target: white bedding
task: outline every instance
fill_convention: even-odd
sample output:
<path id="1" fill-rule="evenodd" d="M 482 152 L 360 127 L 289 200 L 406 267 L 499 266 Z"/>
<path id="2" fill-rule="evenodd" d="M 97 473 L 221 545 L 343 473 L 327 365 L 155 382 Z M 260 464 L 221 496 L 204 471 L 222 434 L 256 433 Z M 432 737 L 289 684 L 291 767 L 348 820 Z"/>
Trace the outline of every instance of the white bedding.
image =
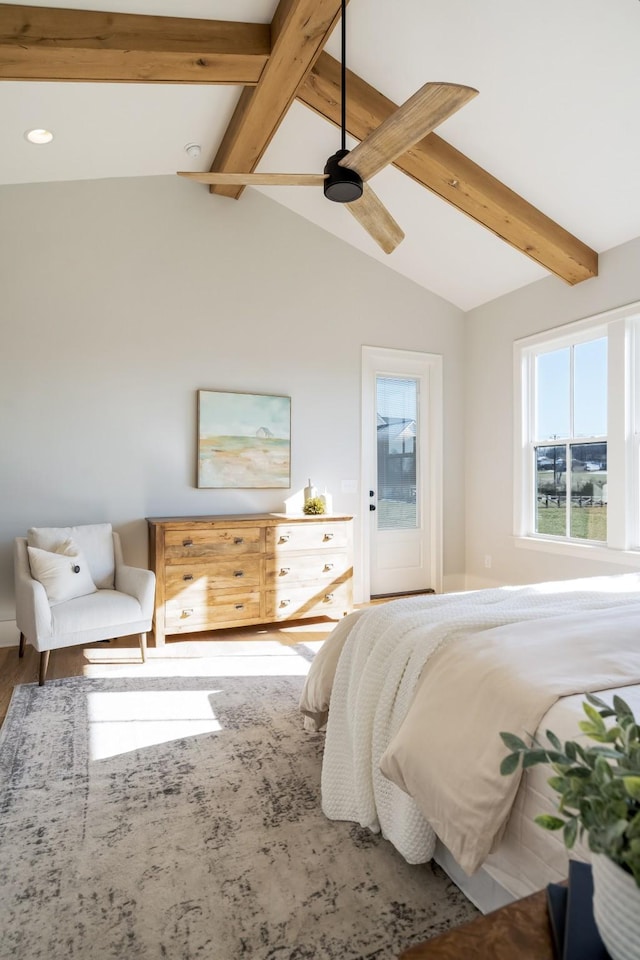
<path id="1" fill-rule="evenodd" d="M 523 621 L 452 639 L 428 660 L 403 723 L 379 760 L 382 773 L 414 798 L 422 814 L 468 875 L 483 863 L 500 838 L 516 794 L 520 775 L 500 776 L 500 764 L 507 752 L 498 734 L 505 729 L 523 738 L 536 730 L 548 710 L 561 697 L 640 682 L 640 602 L 600 610 L 591 609 L 550 618 Z"/>
<path id="2" fill-rule="evenodd" d="M 617 576 L 403 600 L 360 611 L 340 623 L 324 646 L 311 669 L 301 700 L 301 710 L 320 725 L 331 700 L 322 777 L 323 809 L 329 818 L 353 820 L 376 831 L 381 830 L 411 863 L 431 858 L 436 835 L 417 802 L 379 771 L 380 760 L 391 742 L 402 730 L 419 678 L 436 650 L 466 637 L 507 624 L 561 617 L 583 611 L 586 623 L 593 619 L 589 612 L 640 605 L 640 574 Z M 508 827 L 504 840 L 507 845 L 513 840 Z"/>

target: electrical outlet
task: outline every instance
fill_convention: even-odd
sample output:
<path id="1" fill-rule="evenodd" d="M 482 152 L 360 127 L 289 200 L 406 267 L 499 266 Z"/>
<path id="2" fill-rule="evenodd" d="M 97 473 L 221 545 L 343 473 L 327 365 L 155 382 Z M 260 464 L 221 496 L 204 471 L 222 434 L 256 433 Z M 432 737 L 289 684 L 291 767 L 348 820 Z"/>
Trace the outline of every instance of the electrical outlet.
<path id="1" fill-rule="evenodd" d="M 487 554 L 484 557 L 484 567 L 488 569 L 490 569 L 492 565 L 492 559 L 491 555 Z"/>

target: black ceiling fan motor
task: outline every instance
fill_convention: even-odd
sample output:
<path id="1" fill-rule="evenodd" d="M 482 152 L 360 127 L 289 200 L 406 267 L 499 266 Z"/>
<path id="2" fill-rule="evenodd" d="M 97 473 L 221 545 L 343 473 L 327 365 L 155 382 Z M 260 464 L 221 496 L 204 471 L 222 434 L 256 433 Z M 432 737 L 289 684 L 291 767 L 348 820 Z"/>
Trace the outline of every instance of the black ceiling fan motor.
<path id="1" fill-rule="evenodd" d="M 342 148 L 328 159 L 324 169 L 327 178 L 324 183 L 324 196 L 335 202 L 344 203 L 353 202 L 361 197 L 363 192 L 363 180 L 355 171 L 340 165 L 339 161 L 350 152 Z"/>
<path id="2" fill-rule="evenodd" d="M 324 171 L 327 178 L 324 183 L 324 194 L 329 200 L 340 203 L 349 203 L 361 198 L 363 191 L 363 180 L 356 171 L 340 166 L 339 161 L 348 155 L 350 151 L 346 149 L 346 0 L 342 0 L 341 7 L 341 45 L 342 49 L 341 66 L 341 148 L 327 160 Z"/>

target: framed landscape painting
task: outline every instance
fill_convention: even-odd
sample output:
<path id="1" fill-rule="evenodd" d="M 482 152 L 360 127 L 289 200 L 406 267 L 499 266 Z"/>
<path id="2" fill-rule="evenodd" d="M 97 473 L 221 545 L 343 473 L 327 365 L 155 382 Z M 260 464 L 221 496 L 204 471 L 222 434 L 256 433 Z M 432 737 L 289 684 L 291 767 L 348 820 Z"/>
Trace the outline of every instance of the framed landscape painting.
<path id="1" fill-rule="evenodd" d="M 201 390 L 198 393 L 198 441 L 197 486 L 201 488 L 290 488 L 290 455 L 291 401 L 289 397 Z"/>

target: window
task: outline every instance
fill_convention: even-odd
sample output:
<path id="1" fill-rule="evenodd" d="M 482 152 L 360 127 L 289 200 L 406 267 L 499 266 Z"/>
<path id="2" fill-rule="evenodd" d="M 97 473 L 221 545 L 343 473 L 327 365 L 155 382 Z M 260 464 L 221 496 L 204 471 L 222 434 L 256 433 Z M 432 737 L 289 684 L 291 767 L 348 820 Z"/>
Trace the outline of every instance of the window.
<path id="1" fill-rule="evenodd" d="M 518 412 L 515 481 L 515 536 L 548 549 L 571 549 L 637 550 L 640 545 L 638 518 L 640 514 L 640 445 L 637 426 L 640 422 L 640 362 L 640 304 L 634 305 L 515 343 L 517 406 Z"/>
<path id="2" fill-rule="evenodd" d="M 535 375 L 533 380 L 534 434 L 532 443 L 535 460 L 535 534 L 606 542 L 607 480 L 607 338 L 599 338 L 548 352 L 534 353 Z"/>

